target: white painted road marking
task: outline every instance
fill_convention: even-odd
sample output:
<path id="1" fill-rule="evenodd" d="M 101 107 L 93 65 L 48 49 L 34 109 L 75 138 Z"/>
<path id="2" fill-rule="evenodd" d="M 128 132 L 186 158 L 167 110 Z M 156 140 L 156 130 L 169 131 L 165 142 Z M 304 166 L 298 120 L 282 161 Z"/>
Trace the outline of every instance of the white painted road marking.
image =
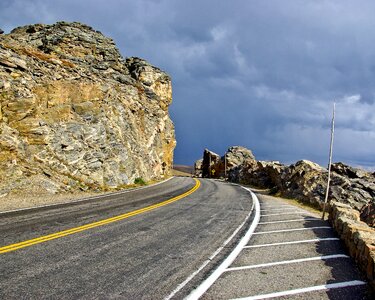
<path id="1" fill-rule="evenodd" d="M 295 214 L 301 214 L 302 212 L 300 211 L 294 211 L 296 212 L 282 213 L 271 214 L 261 215 L 261 217 L 272 216 L 286 215 Z M 304 213 L 306 214 L 307 213 L 303 212 Z"/>
<path id="2" fill-rule="evenodd" d="M 296 206 L 288 205 L 268 205 L 262 204 L 264 205 L 261 205 L 262 210 L 264 208 L 275 208 L 290 207 L 294 207 Z"/>
<path id="3" fill-rule="evenodd" d="M 330 284 L 315 286 L 304 288 L 285 291 L 272 293 L 268 294 L 259 295 L 248 297 L 232 299 L 233 300 L 255 300 L 266 299 L 291 295 L 316 291 L 326 290 L 333 289 L 351 287 L 355 286 L 364 285 L 366 284 L 366 282 L 357 280 L 353 280 L 355 281 L 350 281 Z"/>
<path id="4" fill-rule="evenodd" d="M 259 201 L 257 197 L 250 189 L 244 188 L 251 193 L 253 201 L 255 205 L 255 216 L 253 221 L 249 229 L 246 233 L 242 238 L 238 244 L 225 260 L 215 269 L 213 273 L 184 299 L 191 300 L 199 299 L 215 282 L 226 270 L 233 262 L 249 241 L 252 235 L 258 224 L 260 217 L 260 206 Z"/>
<path id="5" fill-rule="evenodd" d="M 198 273 L 208 265 L 208 263 L 212 261 L 236 235 L 242 228 L 246 223 L 250 217 L 253 211 L 255 206 L 255 202 L 253 200 L 253 204 L 251 209 L 249 213 L 245 218 L 245 219 L 232 234 L 222 245 L 222 246 L 215 251 L 201 266 L 181 283 L 164 299 L 168 300 L 175 296 L 178 292 L 188 284 Z"/>
<path id="6" fill-rule="evenodd" d="M 295 207 L 292 207 L 288 208 L 272 208 L 262 209 L 260 210 L 261 212 L 266 211 L 282 211 L 293 210 L 297 209 Z M 302 210 L 301 211 L 302 213 Z"/>
<path id="7" fill-rule="evenodd" d="M 245 246 L 244 248 L 255 248 L 272 246 L 285 245 L 295 244 L 304 243 L 308 243 L 326 241 L 336 241 L 341 240 L 338 238 L 319 238 L 315 239 L 303 240 L 287 242 L 272 243 L 268 244 L 252 245 Z"/>
<path id="8" fill-rule="evenodd" d="M 318 221 L 321 219 L 315 218 L 304 218 L 302 219 L 295 219 L 287 220 L 275 221 L 259 222 L 259 225 L 268 224 L 285 223 L 291 222 L 308 221 Z"/>
<path id="9" fill-rule="evenodd" d="M 290 260 L 276 262 L 253 265 L 237 267 L 230 268 L 226 269 L 226 272 L 243 270 L 250 269 L 266 267 L 280 265 L 296 263 L 311 261 L 324 260 L 340 258 L 349 258 L 349 256 L 342 254 L 336 254 L 334 255 L 320 256 L 307 258 Z"/>
<path id="10" fill-rule="evenodd" d="M 286 232 L 301 231 L 305 230 L 320 229 L 332 229 L 331 227 L 327 226 L 320 226 L 316 227 L 311 227 L 297 228 L 287 229 L 279 230 L 267 231 L 259 232 L 255 232 L 254 235 L 265 234 L 277 233 Z"/>
<path id="11" fill-rule="evenodd" d="M 302 264 L 311 261 L 323 261 L 332 259 L 351 258 L 345 254 L 337 254 L 304 258 L 252 265 L 235 267 L 230 267 L 242 250 L 252 248 L 304 243 L 308 243 L 328 241 L 339 241 L 339 238 L 319 238 L 304 240 L 256 245 L 243 245 L 249 241 L 252 235 L 299 231 L 302 230 L 325 229 L 333 229 L 329 226 L 320 226 L 264 231 L 253 233 L 258 224 L 271 224 L 308 221 L 321 221 L 315 215 L 294 207 L 286 208 L 282 208 L 279 206 L 275 209 L 266 209 L 264 205 L 260 211 L 259 201 L 254 193 L 247 189 L 251 192 L 255 203 L 257 203 L 255 209 L 256 215 L 252 224 L 249 230 L 230 254 L 213 272 L 213 273 L 184 299 L 195 300 L 203 296 L 220 277 L 225 272 L 240 271 L 250 269 L 269 267 L 291 264 Z M 346 282 L 329 284 L 320 286 L 316 286 L 293 290 L 277 292 L 272 294 L 258 295 L 239 299 L 264 299 L 287 295 L 291 295 L 295 294 L 304 293 L 311 291 L 328 289 L 341 288 L 358 285 L 362 285 L 367 283 L 356 280 Z M 259 222 L 260 217 L 287 215 L 293 214 L 303 214 L 299 219 Z M 271 214 L 260 215 L 261 212 L 268 212 Z M 302 216 L 307 215 L 311 216 L 310 218 Z M 286 211 L 292 210 L 291 213 Z M 327 223 L 319 223 L 324 225 Z M 282 211 L 277 213 L 277 211 Z"/>

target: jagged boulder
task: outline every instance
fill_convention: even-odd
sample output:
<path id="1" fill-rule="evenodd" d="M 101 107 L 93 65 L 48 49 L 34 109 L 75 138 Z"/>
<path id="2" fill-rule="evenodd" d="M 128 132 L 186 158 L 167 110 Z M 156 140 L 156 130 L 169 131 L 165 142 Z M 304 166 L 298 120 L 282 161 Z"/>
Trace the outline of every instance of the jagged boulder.
<path id="1" fill-rule="evenodd" d="M 39 24 L 16 28 L 11 33 L 0 36 L 0 196 L 12 191 L 29 190 L 56 192 L 90 188 L 102 190 L 119 188 L 134 181 L 138 176 L 146 180 L 162 176 L 164 167 L 168 172 L 171 166 L 175 144 L 174 127 L 167 111 L 172 99 L 171 79 L 166 73 L 139 58 L 122 58 L 113 40 L 88 26 L 78 23 L 59 22 L 53 25 Z"/>
<path id="2" fill-rule="evenodd" d="M 322 207 L 326 192 L 328 176 L 328 170 L 310 161 L 302 160 L 284 170 L 286 171 L 282 174 L 280 190 L 282 195 L 300 200 L 314 205 L 318 207 Z M 351 172 L 349 178 L 347 175 L 350 171 L 350 167 L 341 164 L 339 168 L 337 163 L 331 175 L 330 189 L 327 199 L 349 204 L 358 210 L 375 198 L 372 189 L 373 183 L 366 181 L 362 175 L 362 171 L 357 172 L 362 176 L 354 178 Z"/>
<path id="3" fill-rule="evenodd" d="M 277 161 L 258 161 L 256 167 L 251 174 L 250 180 L 250 184 L 256 186 L 263 188 L 275 188 L 276 191 L 282 185 L 281 181 L 281 177 L 285 170 L 286 166 Z"/>
<path id="4" fill-rule="evenodd" d="M 307 160 L 301 160 L 285 169 L 285 171 L 282 175 L 280 189 L 281 194 L 287 197 L 298 199 L 316 206 L 320 206 L 325 194 L 328 173 L 327 170 L 317 164 Z"/>
<path id="5" fill-rule="evenodd" d="M 365 205 L 364 205 L 360 211 L 360 217 L 362 221 L 366 223 L 370 226 L 373 227 L 375 227 L 375 199 Z"/>
<path id="6" fill-rule="evenodd" d="M 372 177 L 372 174 L 369 172 L 365 172 L 367 171 L 358 168 L 354 168 L 350 166 L 344 164 L 340 162 L 336 163 L 332 163 L 331 170 L 337 174 L 344 176 L 350 179 L 367 178 Z"/>
<path id="7" fill-rule="evenodd" d="M 203 159 L 201 159 L 197 160 L 194 164 L 194 175 L 198 177 L 202 177 L 202 171 Z"/>
<path id="8" fill-rule="evenodd" d="M 242 164 L 246 161 L 255 161 L 255 158 L 251 150 L 241 146 L 234 146 L 229 148 L 225 154 L 227 168 L 229 170 Z"/>
<path id="9" fill-rule="evenodd" d="M 202 177 L 219 178 L 224 178 L 226 175 L 233 179 L 240 172 L 238 168 L 248 163 L 256 163 L 255 157 L 250 150 L 244 147 L 238 146 L 234 146 L 229 148 L 222 158 L 220 155 L 213 152 L 207 149 L 204 150 L 202 164 Z M 197 173 L 201 170 L 197 169 Z"/>
<path id="10" fill-rule="evenodd" d="M 203 154 L 202 167 L 201 165 L 202 171 L 202 177 L 209 178 L 217 178 L 218 176 L 218 172 L 216 171 L 221 163 L 221 156 L 207 149 L 205 149 Z"/>
<path id="11" fill-rule="evenodd" d="M 255 157 L 252 152 L 252 151 L 244 147 L 239 146 L 235 146 L 229 148 L 227 152 L 226 151 L 225 156 L 227 163 L 227 171 L 229 180 L 240 183 L 247 183 L 251 180 L 249 177 L 252 171 L 256 166 L 256 161 Z"/>

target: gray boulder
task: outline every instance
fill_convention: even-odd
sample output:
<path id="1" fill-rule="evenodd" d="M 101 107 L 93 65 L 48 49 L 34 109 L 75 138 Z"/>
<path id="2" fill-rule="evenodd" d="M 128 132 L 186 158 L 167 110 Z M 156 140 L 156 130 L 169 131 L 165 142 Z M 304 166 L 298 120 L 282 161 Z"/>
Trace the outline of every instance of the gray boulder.
<path id="1" fill-rule="evenodd" d="M 370 173 L 358 168 L 354 168 L 350 166 L 344 164 L 340 162 L 332 164 L 331 168 L 332 172 L 334 172 L 342 176 L 349 177 L 347 178 L 352 179 L 363 178 L 372 177 L 372 173 L 371 175 Z"/>
<path id="2" fill-rule="evenodd" d="M 203 159 L 200 159 L 196 161 L 194 165 L 194 175 L 198 177 L 202 177 L 202 171 Z"/>

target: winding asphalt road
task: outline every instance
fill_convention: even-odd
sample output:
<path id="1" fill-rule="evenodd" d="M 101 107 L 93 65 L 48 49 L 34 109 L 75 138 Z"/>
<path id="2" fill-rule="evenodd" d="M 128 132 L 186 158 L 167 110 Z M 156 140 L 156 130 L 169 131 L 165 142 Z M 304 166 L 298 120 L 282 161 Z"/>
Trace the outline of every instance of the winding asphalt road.
<path id="1" fill-rule="evenodd" d="M 139 190 L 98 197 L 91 200 L 72 204 L 0 215 L 0 299 L 103 299 L 114 298 L 137 299 L 162 299 L 168 297 L 173 292 L 176 298 L 182 298 L 207 275 L 210 270 L 229 252 L 242 232 L 230 239 L 231 235 L 246 220 L 250 223 L 249 213 L 253 204 L 249 193 L 240 187 L 208 180 L 194 180 L 190 178 L 174 178 L 166 182 Z M 179 290 L 175 288 L 203 265 L 206 266 L 195 277 Z M 222 246 L 222 251 L 212 256 Z"/>

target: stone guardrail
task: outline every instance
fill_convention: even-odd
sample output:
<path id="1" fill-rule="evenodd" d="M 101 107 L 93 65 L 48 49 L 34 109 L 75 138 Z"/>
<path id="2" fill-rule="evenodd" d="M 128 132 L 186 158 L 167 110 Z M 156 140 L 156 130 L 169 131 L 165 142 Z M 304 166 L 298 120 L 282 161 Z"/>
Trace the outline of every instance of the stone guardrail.
<path id="1" fill-rule="evenodd" d="M 364 271 L 373 288 L 375 289 L 375 229 L 360 220 L 360 212 L 350 207 L 349 205 L 337 202 L 330 202 L 330 208 L 329 219 L 342 240 L 343 240 L 347 247 L 351 256 L 355 259 L 360 268 Z"/>

